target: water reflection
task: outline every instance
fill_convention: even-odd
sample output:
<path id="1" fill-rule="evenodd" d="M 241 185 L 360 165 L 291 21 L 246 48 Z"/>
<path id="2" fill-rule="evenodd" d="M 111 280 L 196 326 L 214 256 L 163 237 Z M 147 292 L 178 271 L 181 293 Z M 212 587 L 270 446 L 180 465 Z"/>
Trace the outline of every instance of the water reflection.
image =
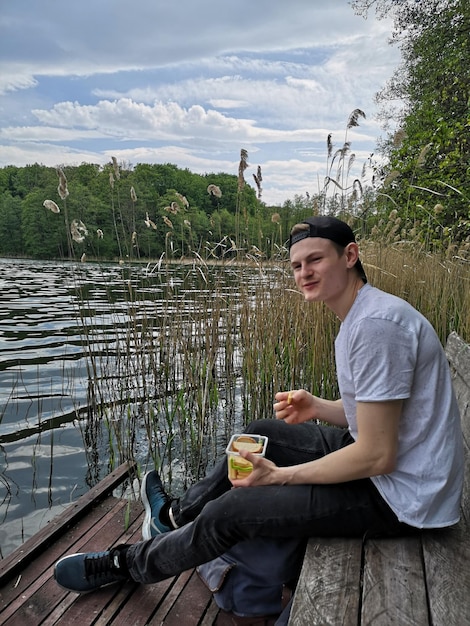
<path id="1" fill-rule="evenodd" d="M 148 396 L 165 399 L 169 392 L 174 399 L 180 391 L 177 384 L 171 390 L 166 379 L 142 380 L 145 373 L 160 368 L 162 356 L 151 342 L 169 333 L 175 322 L 188 351 L 198 325 L 198 311 L 203 309 L 209 318 L 221 302 L 212 304 L 214 289 L 209 271 L 202 282 L 199 268 L 146 266 L 122 267 L 116 264 L 79 264 L 0 259 L 0 286 L 2 297 L 0 316 L 0 555 L 5 556 L 64 507 L 84 493 L 110 470 L 109 429 L 122 427 L 119 417 L 121 409 L 127 411 L 132 404 L 135 422 L 144 424 L 143 413 L 153 411 Z M 221 283 L 221 273 L 217 271 L 217 297 L 233 308 L 240 277 L 240 273 L 228 268 Z M 147 433 L 144 428 L 132 445 L 143 462 L 149 462 L 151 445 L 170 446 L 165 433 Z M 218 408 L 234 420 L 242 411 L 236 389 L 220 389 L 216 400 Z M 208 340 L 221 344 L 217 359 L 225 359 L 225 329 L 215 320 Z M 245 284 L 258 280 L 257 272 L 247 269 L 241 281 Z M 125 383 L 137 361 L 135 386 Z M 182 389 L 187 364 L 182 361 L 179 365 Z M 224 435 L 222 431 L 217 436 L 223 446 Z M 182 427 L 171 423 L 168 429 L 177 429 Z M 178 465 L 178 455 L 173 454 L 172 460 Z M 142 346 L 142 337 L 150 343 Z"/>

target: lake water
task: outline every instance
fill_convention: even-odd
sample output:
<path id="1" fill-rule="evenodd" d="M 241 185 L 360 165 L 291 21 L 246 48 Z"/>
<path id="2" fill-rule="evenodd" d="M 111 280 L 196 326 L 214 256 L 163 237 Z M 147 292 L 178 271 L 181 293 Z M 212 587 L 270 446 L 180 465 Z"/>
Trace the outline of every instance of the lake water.
<path id="1" fill-rule="evenodd" d="M 170 323 L 169 310 L 193 312 L 201 301 L 206 307 L 210 289 L 209 281 L 206 294 L 201 292 L 200 270 L 176 266 L 162 273 L 157 266 L 124 267 L 117 264 L 80 264 L 0 259 L 0 281 L 2 305 L 0 316 L 0 557 L 4 557 L 107 474 L 110 468 L 109 449 L 106 432 L 99 426 L 91 451 L 86 428 L 90 414 L 89 355 L 106 353 L 108 366 L 112 372 L 120 359 L 115 335 L 129 333 L 129 288 L 137 286 L 138 301 L 133 304 L 141 317 L 147 306 L 151 315 L 158 318 L 158 297 L 165 299 L 160 327 Z M 149 463 L 149 445 L 144 432 L 135 444 L 137 456 L 145 463 Z M 241 416 L 241 400 L 235 391 L 230 400 L 230 415 L 237 421 Z M 241 275 L 228 270 L 226 288 L 231 297 Z M 92 331 L 87 336 L 88 345 L 85 350 L 82 324 L 84 319 Z M 243 281 L 256 280 L 255 272 L 247 270 Z M 168 303 L 168 285 L 175 302 Z M 114 402 L 111 390 L 104 402 Z M 220 402 L 227 404 L 228 398 L 220 398 Z M 147 294 L 151 283 L 152 298 Z M 196 289 L 191 281 L 192 274 L 195 279 Z"/>

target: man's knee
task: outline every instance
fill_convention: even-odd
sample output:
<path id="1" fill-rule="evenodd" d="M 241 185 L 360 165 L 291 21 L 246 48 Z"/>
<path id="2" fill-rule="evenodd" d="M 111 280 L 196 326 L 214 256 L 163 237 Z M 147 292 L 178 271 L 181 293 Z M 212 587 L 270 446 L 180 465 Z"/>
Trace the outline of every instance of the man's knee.
<path id="1" fill-rule="evenodd" d="M 277 433 L 286 426 L 282 421 L 274 419 L 263 419 L 251 422 L 245 430 L 246 433 L 251 433 L 269 437 Z"/>

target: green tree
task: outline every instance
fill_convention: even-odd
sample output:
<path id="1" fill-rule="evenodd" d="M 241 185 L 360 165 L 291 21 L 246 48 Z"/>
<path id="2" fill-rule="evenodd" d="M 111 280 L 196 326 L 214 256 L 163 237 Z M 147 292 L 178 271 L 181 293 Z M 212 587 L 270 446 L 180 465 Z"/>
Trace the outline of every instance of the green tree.
<path id="1" fill-rule="evenodd" d="M 0 255 L 11 256 L 20 256 L 24 255 L 24 251 L 22 234 L 21 213 L 21 201 L 19 197 L 13 197 L 9 192 L 4 191 L 0 198 Z"/>
<path id="2" fill-rule="evenodd" d="M 355 9 L 363 13 L 374 5 L 379 16 L 393 15 L 395 27 L 393 39 L 400 47 L 403 62 L 390 81 L 377 96 L 383 108 L 385 125 L 390 131 L 392 120 L 397 123 L 397 131 L 382 144 L 381 148 L 388 158 L 388 166 L 380 172 L 385 184 L 379 196 L 386 211 L 396 207 L 400 215 L 410 220 L 419 220 L 427 241 L 436 244 L 441 243 L 444 232 L 458 240 L 469 235 L 470 132 L 470 9 L 467 0 L 429 0 L 425 4 L 407 0 L 376 0 L 358 0 L 352 3 Z M 396 101 L 403 102 L 403 107 L 398 113 L 390 104 Z"/>

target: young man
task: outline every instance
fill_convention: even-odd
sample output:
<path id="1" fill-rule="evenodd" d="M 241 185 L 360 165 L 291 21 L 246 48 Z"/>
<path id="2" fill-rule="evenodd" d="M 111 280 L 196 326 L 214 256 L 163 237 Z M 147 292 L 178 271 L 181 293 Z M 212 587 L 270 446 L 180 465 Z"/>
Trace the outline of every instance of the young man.
<path id="1" fill-rule="evenodd" d="M 240 541 L 259 538 L 304 538 L 315 536 L 397 535 L 418 529 L 450 526 L 458 521 L 463 477 L 463 452 L 460 420 L 444 351 L 430 323 L 406 302 L 369 285 L 359 258 L 358 246 L 349 225 L 330 216 L 311 217 L 292 229 L 290 240 L 290 258 L 296 284 L 308 302 L 323 301 L 342 322 L 334 345 L 341 399 L 330 401 L 316 397 L 305 390 L 277 393 L 274 408 L 277 419 L 253 422 L 246 431 L 269 436 L 266 459 L 242 452 L 255 465 L 252 474 L 243 480 L 228 481 L 225 459 L 204 479 L 190 488 L 181 499 L 171 499 L 165 494 L 156 471 L 145 475 L 142 492 L 146 513 L 142 542 L 133 545 L 117 546 L 105 552 L 65 556 L 55 566 L 57 583 L 79 593 L 128 578 L 151 584 L 218 557 Z"/>

